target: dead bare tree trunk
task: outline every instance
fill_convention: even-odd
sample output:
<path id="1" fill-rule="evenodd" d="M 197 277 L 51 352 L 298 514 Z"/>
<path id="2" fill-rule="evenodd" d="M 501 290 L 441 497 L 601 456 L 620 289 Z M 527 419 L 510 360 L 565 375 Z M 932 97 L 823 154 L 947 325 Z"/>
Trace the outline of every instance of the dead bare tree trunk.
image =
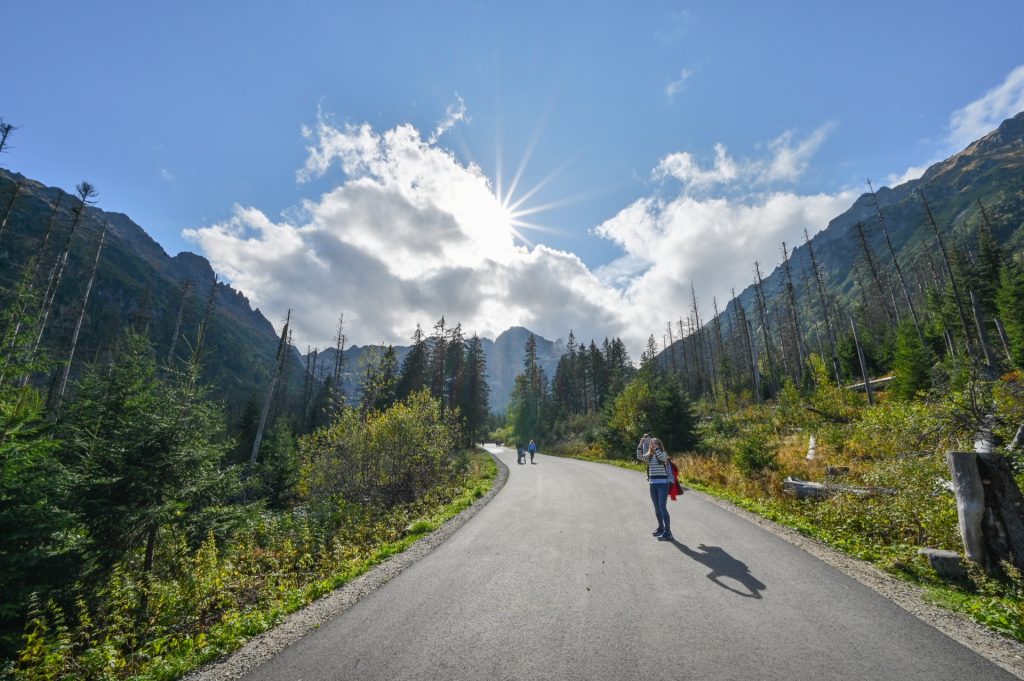
<path id="1" fill-rule="evenodd" d="M 773 396 L 778 394 L 778 387 L 771 346 L 770 331 L 766 306 L 763 290 L 763 283 L 759 267 L 759 263 L 755 261 L 755 295 L 764 344 L 769 376 L 769 388 Z"/>
<path id="2" fill-rule="evenodd" d="M 69 355 L 63 371 L 55 409 L 55 413 L 59 415 L 76 349 L 80 332 L 85 315 L 89 298 L 94 282 L 104 243 L 108 225 L 105 220 L 90 275 L 85 291 L 79 316 L 73 333 Z"/>
<path id="3" fill-rule="evenodd" d="M 19 126 L 16 126 L 10 123 L 4 121 L 2 117 L 0 117 L 0 153 L 3 153 L 4 148 L 8 146 L 7 140 L 12 132 L 18 129 Z"/>
<path id="4" fill-rule="evenodd" d="M 945 269 L 953 294 L 954 300 L 962 327 L 966 346 L 965 350 L 969 358 L 973 358 L 967 321 L 964 312 L 962 300 L 945 245 L 929 205 L 922 191 L 917 190 L 927 214 L 928 219 L 933 231 L 942 256 Z"/>
<path id="5" fill-rule="evenodd" d="M 678 377 L 678 370 L 676 356 L 675 341 L 673 337 L 671 321 L 667 325 L 667 330 L 669 342 L 670 356 L 672 371 L 674 376 Z"/>
<path id="6" fill-rule="evenodd" d="M 213 310 L 215 304 L 218 282 L 218 275 L 214 274 L 211 284 L 200 323 L 197 329 L 197 335 L 195 348 L 192 359 L 193 363 L 199 363 L 202 353 Z"/>
<path id="7" fill-rule="evenodd" d="M 251 452 L 249 463 L 250 468 L 256 464 L 265 427 L 278 380 L 282 372 L 282 366 L 288 345 L 291 310 L 289 308 L 279 343 L 275 363 L 265 401 Z"/>
<path id="8" fill-rule="evenodd" d="M 859 340 L 859 336 L 854 318 L 850 314 L 849 319 L 853 335 L 866 393 L 869 405 L 873 404 L 874 402 L 870 379 L 868 372 L 864 353 Z"/>
<path id="9" fill-rule="evenodd" d="M 191 280 L 186 280 L 183 285 L 179 307 L 174 330 L 171 338 L 171 342 L 166 364 L 168 368 L 172 367 L 178 338 L 180 333 L 180 329 L 186 302 L 192 285 Z"/>
<path id="10" fill-rule="evenodd" d="M 885 292 L 879 271 L 876 265 L 865 235 L 863 224 L 858 221 L 856 228 L 859 242 L 862 248 L 865 260 L 871 274 L 879 295 L 879 301 L 883 308 L 890 326 L 894 325 L 892 313 L 887 305 Z"/>
<path id="11" fill-rule="evenodd" d="M 787 296 L 789 300 L 790 313 L 797 354 L 797 368 L 796 375 L 798 383 L 802 383 L 804 366 L 806 359 L 806 351 L 799 319 L 799 315 L 796 296 L 792 278 L 792 274 L 786 244 L 782 242 L 783 265 L 787 283 Z"/>
<path id="12" fill-rule="evenodd" d="M 15 189 L 0 221 L 0 237 L 2 237 L 3 232 L 7 225 L 8 219 L 17 198 L 23 187 L 23 183 L 19 181 L 16 185 Z"/>
<path id="13" fill-rule="evenodd" d="M 19 299 L 15 301 L 18 311 L 13 317 L 13 325 L 6 337 L 9 338 L 8 349 L 9 353 L 14 351 L 25 317 L 24 313 L 31 303 L 31 294 L 34 289 L 39 265 L 43 258 L 59 207 L 62 195 L 59 194 L 51 212 L 44 235 L 37 253 L 27 262 L 22 279 L 22 285 L 18 289 Z M 0 384 L 2 382 L 12 355 L 5 353 L 3 368 L 0 372 Z M 24 386 L 31 377 L 27 374 L 20 378 L 20 385 Z"/>
<path id="14" fill-rule="evenodd" d="M 995 361 L 988 340 L 983 313 L 977 301 L 973 291 L 968 291 L 971 303 L 975 325 L 983 355 L 984 361 L 990 372 L 994 371 L 995 367 Z"/>
<path id="15" fill-rule="evenodd" d="M 833 325 L 833 321 L 828 302 L 824 278 L 816 259 L 809 234 L 805 227 L 804 235 L 813 272 L 818 291 L 827 333 L 831 358 L 837 385 L 842 383 L 837 354 L 836 343 L 836 330 Z"/>
<path id="16" fill-rule="evenodd" d="M 915 309 L 893 245 L 890 236 L 888 229 L 878 203 L 876 194 L 869 179 L 867 182 L 878 219 L 881 228 L 902 290 L 903 295 L 908 307 L 920 340 L 924 345 L 925 341 L 919 320 Z"/>
<path id="17" fill-rule="evenodd" d="M 997 316 L 994 321 L 999 338 L 1007 360 L 1007 362 L 1012 362 L 1012 359 L 1010 351 L 1008 347 L 1008 340 L 1002 322 Z"/>
<path id="18" fill-rule="evenodd" d="M 751 372 L 751 379 L 756 401 L 760 404 L 761 400 L 759 374 L 752 337 L 751 326 L 741 302 L 737 297 L 733 288 L 732 292 L 733 300 L 738 319 L 738 324 L 742 330 L 742 336 L 746 363 Z"/>
<path id="19" fill-rule="evenodd" d="M 346 339 L 343 330 L 343 312 L 339 317 L 338 328 L 336 339 L 336 348 L 335 363 L 332 378 L 332 387 L 334 403 L 333 408 L 340 408 L 343 403 L 344 395 L 341 385 L 344 347 Z"/>
<path id="20" fill-rule="evenodd" d="M 725 350 L 723 341 L 721 323 L 719 311 L 717 307 L 717 299 L 713 296 L 713 307 L 715 330 L 715 340 L 717 344 L 719 368 L 723 370 L 724 364 L 723 359 L 725 356 Z M 727 406 L 729 397 L 730 387 L 728 384 L 728 376 L 723 375 L 722 380 L 722 387 Z"/>
<path id="21" fill-rule="evenodd" d="M 984 490 L 977 464 L 977 454 L 973 452 L 959 452 L 949 451 L 946 455 L 947 464 L 951 472 L 953 488 L 956 500 L 960 533 L 964 545 L 966 557 L 977 564 L 987 568 L 988 563 L 982 533 L 982 521 L 985 510 Z"/>
<path id="22" fill-rule="evenodd" d="M 97 193 L 94 187 L 90 183 L 83 181 L 76 188 L 80 203 L 72 210 L 74 217 L 68 235 L 63 253 L 59 256 L 41 304 L 41 314 L 35 341 L 31 350 L 31 356 L 34 357 L 40 344 L 48 322 L 49 317 L 68 259 L 73 238 L 85 209 L 93 200 Z"/>
<path id="23" fill-rule="evenodd" d="M 697 341 L 701 350 L 700 354 L 707 369 L 712 399 L 717 399 L 717 374 L 714 361 L 713 347 L 708 337 L 701 320 L 693 282 L 691 279 L 691 294 L 693 309 L 697 332 Z M 704 353 L 706 349 L 708 354 L 705 359 Z"/>

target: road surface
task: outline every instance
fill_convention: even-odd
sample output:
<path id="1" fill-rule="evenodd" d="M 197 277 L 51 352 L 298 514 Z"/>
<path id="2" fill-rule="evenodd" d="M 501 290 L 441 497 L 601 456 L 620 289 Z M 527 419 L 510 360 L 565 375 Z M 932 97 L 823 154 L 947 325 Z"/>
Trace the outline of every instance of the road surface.
<path id="1" fill-rule="evenodd" d="M 505 488 L 445 544 L 348 610 L 242 677 L 249 681 L 388 680 L 469 680 L 586 679 L 800 680 L 999 681 L 1017 678 L 902 610 L 893 603 L 789 543 L 693 493 L 669 503 L 675 542 L 659 542 L 650 535 L 656 524 L 643 474 L 609 466 L 537 455 L 535 464 L 517 465 L 514 449 L 490 448 L 512 470 Z"/>

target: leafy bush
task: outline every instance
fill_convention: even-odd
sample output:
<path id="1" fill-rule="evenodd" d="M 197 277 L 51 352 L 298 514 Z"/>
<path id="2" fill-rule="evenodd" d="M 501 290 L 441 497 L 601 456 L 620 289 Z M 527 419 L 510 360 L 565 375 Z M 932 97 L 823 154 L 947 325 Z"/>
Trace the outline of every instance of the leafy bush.
<path id="1" fill-rule="evenodd" d="M 301 489 L 309 498 L 338 496 L 359 503 L 380 503 L 388 506 L 415 500 L 424 489 L 452 481 L 457 473 L 454 456 L 459 436 L 458 413 L 451 410 L 442 414 L 439 403 L 424 390 L 412 394 L 406 401 L 395 405 L 383 412 L 370 412 L 365 417 L 353 410 L 346 410 L 335 424 L 303 439 L 300 448 L 303 460 Z"/>

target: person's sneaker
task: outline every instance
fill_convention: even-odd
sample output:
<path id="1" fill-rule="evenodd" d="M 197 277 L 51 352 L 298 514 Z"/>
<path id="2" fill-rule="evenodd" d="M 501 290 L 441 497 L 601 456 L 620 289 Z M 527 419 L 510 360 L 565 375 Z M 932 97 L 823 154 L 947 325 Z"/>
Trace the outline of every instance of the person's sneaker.
<path id="1" fill-rule="evenodd" d="M 664 531 L 663 529 L 656 529 L 656 530 L 652 532 L 652 536 L 658 537 L 665 532 Z"/>
<path id="2" fill-rule="evenodd" d="M 663 533 L 656 538 L 660 541 L 669 541 L 673 540 L 673 537 L 671 533 Z"/>

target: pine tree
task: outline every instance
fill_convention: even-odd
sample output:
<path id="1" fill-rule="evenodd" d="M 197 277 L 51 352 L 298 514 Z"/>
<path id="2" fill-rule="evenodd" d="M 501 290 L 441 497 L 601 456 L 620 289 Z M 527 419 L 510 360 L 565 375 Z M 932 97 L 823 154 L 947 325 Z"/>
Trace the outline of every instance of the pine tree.
<path id="1" fill-rule="evenodd" d="M 361 410 L 366 413 L 372 410 L 382 411 L 396 401 L 396 388 L 398 377 L 397 356 L 393 346 L 389 345 L 382 349 L 375 347 L 367 350 L 362 359 L 364 365 L 363 378 L 361 384 Z"/>
<path id="2" fill-rule="evenodd" d="M 461 324 L 457 324 L 448 333 L 445 351 L 445 365 L 444 370 L 447 393 L 447 407 L 452 408 L 459 406 L 459 396 L 462 391 L 462 384 L 465 379 L 465 341 L 462 331 Z"/>
<path id="3" fill-rule="evenodd" d="M 546 380 L 537 360 L 536 337 L 530 333 L 524 347 L 524 372 L 516 377 L 510 400 L 511 421 L 515 434 L 524 441 L 531 439 L 540 441 L 544 434 L 542 430 L 546 399 Z"/>
<path id="4" fill-rule="evenodd" d="M 486 434 L 487 419 L 489 411 L 489 386 L 487 382 L 486 357 L 481 340 L 475 333 L 466 344 L 465 375 L 462 385 L 459 407 L 465 424 L 465 433 L 470 442 L 483 438 Z"/>
<path id="5" fill-rule="evenodd" d="M 911 400 L 919 391 L 928 387 L 930 379 L 930 373 L 933 361 L 931 354 L 922 343 L 913 324 L 905 321 L 900 325 L 897 334 L 893 369 L 894 367 L 895 377 L 889 391 L 896 399 Z"/>
<path id="6" fill-rule="evenodd" d="M 1024 369 L 1024 271 L 1016 262 L 1008 262 L 1002 269 L 999 288 L 996 294 L 996 301 L 998 312 L 1009 342 L 1012 363 L 1019 369 Z"/>
<path id="7" fill-rule="evenodd" d="M 143 551 L 141 570 L 146 575 L 153 569 L 157 539 L 161 530 L 194 522 L 205 508 L 232 493 L 236 477 L 219 466 L 227 447 L 221 436 L 223 415 L 219 406 L 205 399 L 205 390 L 198 382 L 199 368 L 194 362 L 170 380 L 161 380 L 149 341 L 129 331 L 120 357 L 109 367 L 90 367 L 82 378 L 75 403 L 70 406 L 65 426 L 67 462 L 75 477 L 71 497 L 87 533 L 86 543 L 97 577 L 108 573 L 115 563 Z"/>
<path id="8" fill-rule="evenodd" d="M 9 384 L 0 389 L 0 551 L 3 567 L 0 571 L 0 659 L 11 659 L 20 647 L 22 630 L 30 593 L 45 592 L 74 581 L 77 567 L 73 559 L 73 545 L 68 539 L 75 535 L 72 515 L 68 510 L 66 492 L 70 476 L 55 454 L 60 442 L 50 437 L 44 416 L 43 399 L 33 387 L 14 388 Z M 14 365 L 14 371 L 26 369 Z"/>
<path id="9" fill-rule="evenodd" d="M 403 361 L 396 390 L 398 399 L 403 401 L 411 395 L 430 384 L 429 365 L 429 353 L 428 346 L 421 327 L 418 323 L 412 338 L 413 344 Z"/>

